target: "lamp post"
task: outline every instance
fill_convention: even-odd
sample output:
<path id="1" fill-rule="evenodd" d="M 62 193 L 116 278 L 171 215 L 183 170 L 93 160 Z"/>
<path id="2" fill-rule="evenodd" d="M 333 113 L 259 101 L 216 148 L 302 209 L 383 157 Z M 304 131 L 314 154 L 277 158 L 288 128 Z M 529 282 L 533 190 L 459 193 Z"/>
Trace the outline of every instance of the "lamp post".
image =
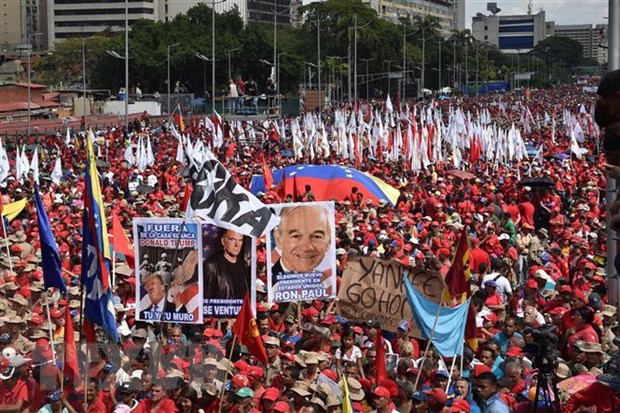
<path id="1" fill-rule="evenodd" d="M 111 56 L 117 59 L 125 60 L 126 64 L 125 65 L 125 117 L 125 125 L 127 128 L 128 122 L 128 101 L 129 97 L 128 76 L 128 65 L 127 63 L 128 59 L 127 55 L 124 56 L 114 51 L 107 50 L 106 53 Z"/>
<path id="2" fill-rule="evenodd" d="M 322 98 L 321 93 L 322 89 L 321 66 L 322 66 L 321 61 L 321 54 L 320 31 L 320 23 L 328 20 L 328 18 L 322 19 L 321 20 L 320 15 L 317 9 L 317 53 L 318 75 L 318 84 L 319 106 L 319 113 L 322 109 Z"/>
<path id="3" fill-rule="evenodd" d="M 276 83 L 276 92 L 279 96 L 280 94 L 280 68 L 281 56 L 284 55 L 288 54 L 288 52 L 281 52 L 277 54 L 277 64 Z"/>
<path id="4" fill-rule="evenodd" d="M 27 82 L 28 83 L 27 90 L 27 133 L 29 137 L 31 133 L 31 68 L 32 40 L 34 37 L 41 36 L 43 33 L 33 33 L 28 36 L 28 49 L 27 47 L 28 59 Z"/>
<path id="5" fill-rule="evenodd" d="M 196 52 L 194 56 L 203 61 L 204 84 L 204 88 L 205 96 L 206 97 L 207 74 L 206 68 L 206 64 L 207 62 L 211 62 L 211 58 L 207 57 L 202 54 L 198 52 Z M 211 92 L 214 93 L 214 91 Z"/>
<path id="6" fill-rule="evenodd" d="M 387 77 L 388 81 L 387 85 L 388 84 L 386 96 L 385 98 L 387 99 L 387 95 L 389 95 L 391 90 L 391 66 L 392 60 L 386 60 L 384 61 L 388 63 L 388 73 Z"/>
<path id="7" fill-rule="evenodd" d="M 86 75 L 85 54 L 85 41 L 86 40 L 82 39 L 82 68 L 83 80 L 82 84 L 83 92 L 83 106 L 84 122 L 84 126 L 85 130 L 87 130 L 86 119 L 86 101 L 87 103 L 86 94 Z"/>
<path id="8" fill-rule="evenodd" d="M 170 65 L 170 50 L 175 47 L 179 46 L 179 43 L 173 43 L 175 44 L 168 45 L 167 48 L 167 102 L 167 114 L 170 115 L 170 111 L 171 91 L 171 86 Z"/>
<path id="9" fill-rule="evenodd" d="M 228 77 L 229 79 L 232 77 L 231 70 L 231 56 L 233 52 L 240 50 L 240 47 L 238 47 L 233 49 L 227 50 L 228 64 Z"/>
<path id="10" fill-rule="evenodd" d="M 366 98 L 368 101 L 369 97 L 369 64 L 368 66 L 369 61 L 375 60 L 372 58 L 362 58 L 364 59 L 359 59 L 366 63 L 366 76 L 365 80 L 366 84 Z"/>
<path id="11" fill-rule="evenodd" d="M 215 55 L 215 4 L 221 4 L 227 0 L 221 0 L 217 1 L 215 0 L 211 0 L 212 16 L 212 61 L 211 59 L 212 67 L 212 91 L 211 95 L 212 107 L 212 114 L 215 110 L 215 60 L 216 62 Z"/>

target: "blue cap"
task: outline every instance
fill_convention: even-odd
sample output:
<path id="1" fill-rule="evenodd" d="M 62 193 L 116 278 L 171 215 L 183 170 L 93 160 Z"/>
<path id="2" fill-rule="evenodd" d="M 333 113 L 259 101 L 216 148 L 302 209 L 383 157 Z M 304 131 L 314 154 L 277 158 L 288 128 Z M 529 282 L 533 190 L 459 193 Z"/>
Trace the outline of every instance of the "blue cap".
<path id="1" fill-rule="evenodd" d="M 56 402 L 60 401 L 61 397 L 61 393 L 60 390 L 55 390 L 46 397 L 48 401 L 52 402 Z"/>
<path id="2" fill-rule="evenodd" d="M 422 401 L 426 401 L 429 399 L 428 394 L 422 391 L 417 391 L 413 393 L 412 393 L 410 397 L 413 400 Z"/>

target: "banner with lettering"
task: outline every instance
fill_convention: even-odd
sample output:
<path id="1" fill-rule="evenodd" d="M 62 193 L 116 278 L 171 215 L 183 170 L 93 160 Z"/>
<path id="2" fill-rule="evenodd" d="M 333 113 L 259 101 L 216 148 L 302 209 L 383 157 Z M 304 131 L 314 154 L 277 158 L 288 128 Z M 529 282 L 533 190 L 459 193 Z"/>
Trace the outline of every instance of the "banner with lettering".
<path id="1" fill-rule="evenodd" d="M 156 323 L 161 321 L 176 323 L 203 324 L 203 298 L 202 265 L 198 265 L 201 259 L 202 240 L 200 223 L 187 221 L 180 219 L 152 218 L 138 218 L 133 221 L 136 261 L 136 320 Z"/>
<path id="2" fill-rule="evenodd" d="M 204 296 L 203 311 L 204 317 L 233 318 L 239 314 L 245 295 L 249 291 L 251 295 L 252 308 L 255 308 L 256 296 L 256 289 L 252 288 L 256 280 L 256 259 L 252 259 L 256 253 L 256 239 L 237 232 L 210 224 L 202 223 L 202 265 L 204 284 Z"/>
<path id="3" fill-rule="evenodd" d="M 381 328 L 388 331 L 396 332 L 398 324 L 402 319 L 411 322 L 413 335 L 417 337 L 421 336 L 413 320 L 413 315 L 407 300 L 402 274 L 407 273 L 414 286 L 430 300 L 439 304 L 444 285 L 440 274 L 430 272 L 426 269 L 407 267 L 395 261 L 368 257 L 362 257 L 350 255 L 344 270 L 338 293 L 337 309 L 339 314 L 354 322 L 364 322 L 370 320 L 378 320 L 381 324 Z"/>
<path id="4" fill-rule="evenodd" d="M 334 209 L 334 202 L 308 202 L 304 203 L 274 204 L 269 206 L 277 213 L 278 221 L 277 226 L 267 233 L 267 260 L 269 264 L 267 270 L 268 302 L 291 302 L 334 299 L 336 295 L 336 273 Z"/>

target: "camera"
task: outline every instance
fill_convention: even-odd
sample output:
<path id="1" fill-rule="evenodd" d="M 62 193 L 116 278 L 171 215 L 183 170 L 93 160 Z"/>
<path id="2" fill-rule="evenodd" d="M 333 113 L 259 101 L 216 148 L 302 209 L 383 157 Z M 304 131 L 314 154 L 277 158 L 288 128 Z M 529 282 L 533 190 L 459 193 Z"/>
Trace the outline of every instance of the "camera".
<path id="1" fill-rule="evenodd" d="M 559 339 L 556 333 L 555 335 L 556 328 L 553 324 L 536 329 L 529 327 L 524 329 L 524 335 L 530 335 L 534 340 L 534 342 L 527 343 L 525 348 L 526 352 L 533 355 L 533 366 L 538 369 L 542 374 L 547 373 L 552 373 L 557 364 L 558 355 L 557 344 Z"/>

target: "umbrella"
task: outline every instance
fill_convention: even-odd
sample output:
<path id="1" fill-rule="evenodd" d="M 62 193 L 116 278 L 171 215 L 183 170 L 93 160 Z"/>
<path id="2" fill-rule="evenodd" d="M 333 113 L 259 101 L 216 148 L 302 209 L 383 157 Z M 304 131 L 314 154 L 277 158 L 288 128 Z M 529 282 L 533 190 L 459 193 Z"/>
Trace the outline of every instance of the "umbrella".
<path id="1" fill-rule="evenodd" d="M 520 186 L 537 187 L 551 187 L 555 186 L 555 181 L 545 175 L 544 177 L 527 177 L 522 180 L 519 184 Z"/>
<path id="2" fill-rule="evenodd" d="M 392 205 L 395 205 L 400 194 L 399 190 L 380 179 L 352 168 L 334 165 L 309 165 L 299 164 L 276 170 L 272 172 L 274 185 L 281 185 L 285 194 L 304 194 L 306 185 L 311 185 L 311 190 L 317 201 L 326 201 L 333 200 L 342 201 L 352 193 L 354 187 L 362 194 L 364 200 L 370 199 L 377 203 L 382 198 Z M 265 192 L 265 186 L 263 176 L 255 175 L 252 180 L 250 187 L 251 193 Z"/>
<path id="3" fill-rule="evenodd" d="M 470 172 L 459 170 L 450 170 L 448 173 L 458 178 L 465 180 L 467 180 L 475 178 L 474 174 Z"/>
<path id="4" fill-rule="evenodd" d="M 557 159 L 562 160 L 569 159 L 570 157 L 571 156 L 563 152 L 559 152 L 553 155 L 553 157 Z"/>
<path id="5" fill-rule="evenodd" d="M 579 374 L 579 375 L 565 379 L 558 383 L 557 386 L 558 390 L 563 391 L 571 395 L 588 386 L 596 381 L 596 376 L 589 374 Z"/>

